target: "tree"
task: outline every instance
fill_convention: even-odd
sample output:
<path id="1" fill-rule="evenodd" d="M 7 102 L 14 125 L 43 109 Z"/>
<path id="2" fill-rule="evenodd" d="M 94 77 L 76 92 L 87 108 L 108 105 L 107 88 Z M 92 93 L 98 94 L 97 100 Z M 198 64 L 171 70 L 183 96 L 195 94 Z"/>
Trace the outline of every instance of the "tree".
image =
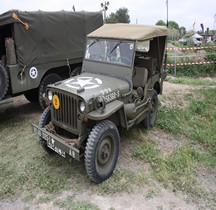
<path id="1" fill-rule="evenodd" d="M 177 23 L 174 21 L 168 21 L 168 27 L 172 29 L 179 29 L 179 27 L 178 23 Z"/>
<path id="2" fill-rule="evenodd" d="M 114 13 L 112 12 L 106 19 L 106 23 L 130 23 L 130 17 L 128 13 L 129 13 L 129 10 L 127 8 L 123 7 L 119 9 Z"/>
<path id="3" fill-rule="evenodd" d="M 154 25 L 162 26 L 166 26 L 166 23 L 162 20 L 161 20 L 157 21 L 158 22 Z"/>
<path id="4" fill-rule="evenodd" d="M 179 32 L 181 36 L 184 36 L 186 33 L 186 28 L 183 26 L 179 28 Z"/>

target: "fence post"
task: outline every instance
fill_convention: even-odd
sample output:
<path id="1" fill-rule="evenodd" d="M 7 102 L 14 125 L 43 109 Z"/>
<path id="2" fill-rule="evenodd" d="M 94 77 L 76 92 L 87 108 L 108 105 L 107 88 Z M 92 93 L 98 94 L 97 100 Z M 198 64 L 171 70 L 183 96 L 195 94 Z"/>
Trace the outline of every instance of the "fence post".
<path id="1" fill-rule="evenodd" d="M 177 48 L 174 48 L 174 75 L 176 78 L 176 65 L 177 61 L 176 57 L 177 53 Z"/>

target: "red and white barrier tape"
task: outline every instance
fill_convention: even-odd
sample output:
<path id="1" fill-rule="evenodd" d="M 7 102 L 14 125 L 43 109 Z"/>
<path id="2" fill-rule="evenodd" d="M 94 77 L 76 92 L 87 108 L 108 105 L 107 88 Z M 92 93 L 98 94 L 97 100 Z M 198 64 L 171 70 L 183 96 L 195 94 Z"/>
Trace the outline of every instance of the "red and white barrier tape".
<path id="1" fill-rule="evenodd" d="M 196 50 L 207 49 L 216 48 L 216 46 L 207 46 L 203 47 L 193 47 L 179 48 L 167 47 L 166 49 L 169 51 L 181 51 L 192 50 Z"/>
<path id="2" fill-rule="evenodd" d="M 215 64 L 216 62 L 214 61 L 206 61 L 202 62 L 189 62 L 183 63 L 169 64 L 165 65 L 168 66 L 172 66 L 170 67 L 179 66 L 194 65 L 211 64 Z"/>

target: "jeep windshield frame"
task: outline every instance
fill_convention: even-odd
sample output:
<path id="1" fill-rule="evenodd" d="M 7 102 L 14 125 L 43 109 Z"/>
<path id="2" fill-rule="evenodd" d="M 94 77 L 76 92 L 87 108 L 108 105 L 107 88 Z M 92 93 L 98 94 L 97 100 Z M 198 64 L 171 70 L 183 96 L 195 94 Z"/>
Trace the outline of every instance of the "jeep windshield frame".
<path id="1" fill-rule="evenodd" d="M 115 65 L 120 65 L 128 67 L 131 67 L 133 63 L 134 57 L 135 46 L 135 42 L 130 40 L 130 41 L 125 40 L 109 39 L 88 38 L 87 41 L 87 45 L 85 55 L 85 59 L 88 60 L 92 61 L 105 63 Z"/>

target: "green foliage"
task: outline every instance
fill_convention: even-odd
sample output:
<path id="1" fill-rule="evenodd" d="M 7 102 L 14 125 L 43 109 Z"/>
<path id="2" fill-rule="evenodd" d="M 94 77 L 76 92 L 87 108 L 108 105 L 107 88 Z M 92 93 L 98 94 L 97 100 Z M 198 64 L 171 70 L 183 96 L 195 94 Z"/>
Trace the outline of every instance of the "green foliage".
<path id="1" fill-rule="evenodd" d="M 174 21 L 170 20 L 169 22 L 168 20 L 168 28 L 171 29 L 179 29 L 179 27 L 178 23 L 177 23 Z M 166 22 L 162 20 L 158 20 L 155 25 L 162 26 L 166 26 L 167 25 Z M 185 27 L 180 27 L 183 28 L 185 29 Z"/>
<path id="2" fill-rule="evenodd" d="M 127 8 L 123 7 L 119 9 L 114 13 L 112 12 L 106 19 L 106 23 L 130 23 L 130 17 L 128 13 L 129 13 L 129 10 Z"/>
<path id="3" fill-rule="evenodd" d="M 166 26 L 166 23 L 162 20 L 158 20 L 156 24 L 154 25 L 162 26 Z"/>
<path id="4" fill-rule="evenodd" d="M 199 77 L 215 77 L 216 75 L 216 63 L 212 64 L 193 65 L 177 66 L 176 67 L 176 76 L 180 77 L 184 76 L 196 78 Z M 186 55 L 181 57 L 183 58 L 178 58 L 177 63 L 181 63 L 182 62 L 184 63 L 199 62 L 200 60 L 196 58 L 196 55 L 198 51 L 193 52 L 189 51 L 190 52 L 184 52 L 185 54 Z M 212 49 L 204 49 L 204 50 L 206 54 L 203 61 L 212 61 L 216 62 L 216 49 L 214 48 Z M 169 52 L 167 62 L 169 64 L 173 64 L 174 62 L 174 56 L 176 56 L 178 55 L 173 53 L 175 52 Z M 172 74 L 174 74 L 174 67 L 168 67 L 169 72 Z M 173 41 L 174 42 L 169 42 L 172 44 L 178 47 L 182 47 L 177 43 Z M 195 55 L 191 58 L 190 59 L 190 55 Z"/>
<path id="5" fill-rule="evenodd" d="M 170 20 L 169 22 L 168 20 L 168 28 L 173 29 L 177 29 L 178 31 L 179 27 L 178 23 L 177 23 L 174 21 Z"/>
<path id="6" fill-rule="evenodd" d="M 179 28 L 180 34 L 182 38 L 186 33 L 186 28 L 183 26 Z"/>
<path id="7" fill-rule="evenodd" d="M 174 40 L 172 41 L 177 40 L 180 38 L 179 30 L 175 28 L 170 28 L 168 31 L 168 40 Z"/>

